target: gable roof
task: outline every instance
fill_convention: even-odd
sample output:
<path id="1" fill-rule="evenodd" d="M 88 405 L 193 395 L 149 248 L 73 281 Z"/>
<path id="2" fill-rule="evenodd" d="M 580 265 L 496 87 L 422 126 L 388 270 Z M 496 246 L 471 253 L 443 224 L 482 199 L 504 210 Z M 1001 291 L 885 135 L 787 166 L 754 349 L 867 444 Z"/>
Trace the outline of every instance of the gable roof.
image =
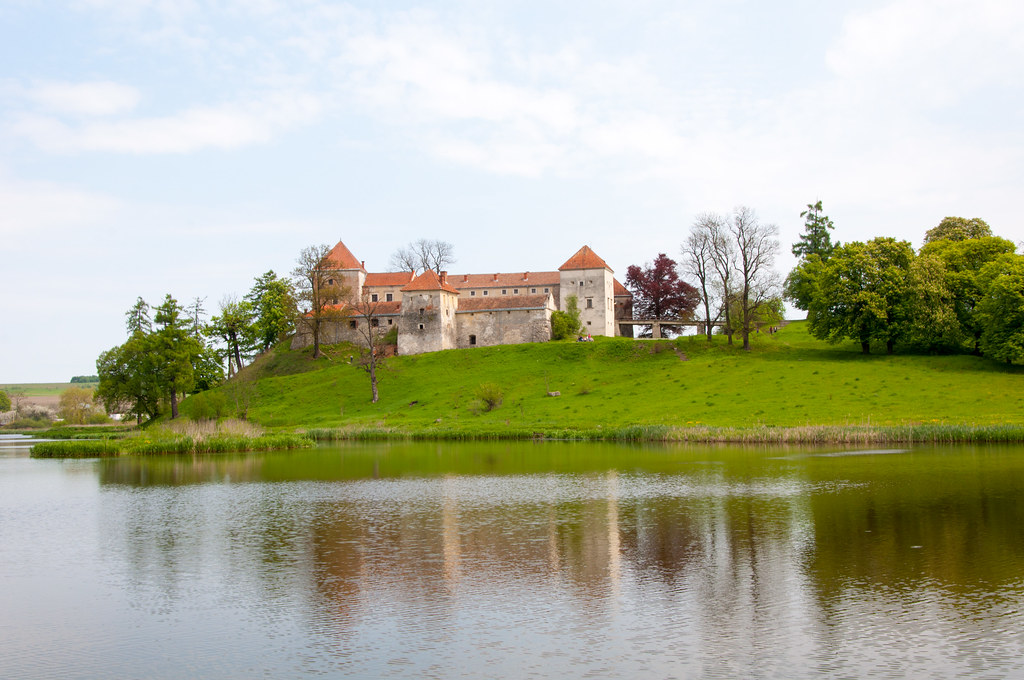
<path id="1" fill-rule="evenodd" d="M 548 294 L 533 294 L 527 295 L 469 298 L 460 298 L 457 313 L 484 311 L 495 311 L 539 309 L 550 309 L 554 312 L 553 298 Z"/>
<path id="2" fill-rule="evenodd" d="M 482 288 L 556 286 L 560 284 L 560 276 L 558 272 L 522 272 L 518 273 L 468 274 L 448 277 L 448 282 L 459 289 Z"/>
<path id="3" fill-rule="evenodd" d="M 355 269 L 359 270 L 363 269 L 363 265 L 350 251 L 343 242 L 339 241 L 331 250 L 327 255 L 327 259 L 335 265 L 339 270 L 346 270 Z"/>
<path id="4" fill-rule="evenodd" d="M 412 281 L 401 289 L 402 292 L 443 290 L 457 295 L 459 291 L 449 283 L 432 270 L 428 269 L 417 277 Z"/>
<path id="5" fill-rule="evenodd" d="M 632 293 L 621 283 L 616 279 L 613 278 L 613 293 L 615 297 L 621 297 L 625 296 L 629 297 L 633 297 Z"/>
<path id="6" fill-rule="evenodd" d="M 613 271 L 604 260 L 597 255 L 589 246 L 585 245 L 560 267 L 558 271 L 593 269 L 606 269 L 609 271 Z"/>
<path id="7" fill-rule="evenodd" d="M 414 279 L 415 273 L 412 271 L 400 272 L 367 273 L 364 284 L 365 287 L 386 286 L 403 286 L 409 283 Z"/>

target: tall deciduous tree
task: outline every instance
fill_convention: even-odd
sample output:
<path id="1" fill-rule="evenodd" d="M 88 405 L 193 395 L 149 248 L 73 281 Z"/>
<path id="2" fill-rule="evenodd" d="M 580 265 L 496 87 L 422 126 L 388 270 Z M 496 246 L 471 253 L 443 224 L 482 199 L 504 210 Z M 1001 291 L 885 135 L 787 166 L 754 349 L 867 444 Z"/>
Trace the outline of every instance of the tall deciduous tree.
<path id="1" fill-rule="evenodd" d="M 991 228 L 984 220 L 978 218 L 946 217 L 937 226 L 927 231 L 924 239 L 925 245 L 940 240 L 962 241 L 969 239 L 975 239 L 993 236 Z"/>
<path id="2" fill-rule="evenodd" d="M 136 418 L 137 422 L 154 418 L 159 414 L 163 390 L 157 370 L 158 362 L 153 348 L 152 335 L 137 331 L 132 333 L 126 342 L 101 354 L 96 363 L 99 382 L 95 396 L 102 400 L 108 413 L 122 413 Z"/>
<path id="3" fill-rule="evenodd" d="M 743 349 L 750 351 L 749 335 L 756 326 L 757 310 L 768 301 L 779 297 L 779 286 L 774 266 L 779 246 L 777 238 L 778 230 L 777 225 L 760 223 L 752 209 L 740 206 L 734 212 L 728 226 L 736 247 L 737 279 L 739 306 L 742 315 L 741 328 L 743 339 Z"/>
<path id="4" fill-rule="evenodd" d="M 253 328 L 257 351 L 266 351 L 294 330 L 295 319 L 297 315 L 295 291 L 290 281 L 279 277 L 271 270 L 255 279 L 253 287 L 245 297 L 245 301 L 251 306 L 254 315 Z"/>
<path id="5" fill-rule="evenodd" d="M 58 404 L 58 413 L 68 424 L 85 424 L 95 412 L 94 395 L 92 389 L 79 387 L 70 387 L 60 393 Z"/>
<path id="6" fill-rule="evenodd" d="M 228 359 L 229 375 L 241 371 L 243 364 L 243 354 L 248 354 L 254 344 L 253 309 L 248 301 L 239 301 L 233 297 L 226 297 L 220 303 L 220 313 L 212 318 L 206 329 L 207 335 L 218 338 L 225 343 Z"/>
<path id="7" fill-rule="evenodd" d="M 948 312 L 935 310 L 940 303 L 939 299 L 923 300 L 916 306 L 925 319 L 921 329 L 926 332 L 930 325 L 933 338 L 937 328 L 948 328 L 948 325 L 936 326 L 926 319 L 934 314 L 952 315 L 955 325 L 942 335 L 942 339 L 950 348 L 959 350 L 966 343 L 970 352 L 979 353 L 982 327 L 975 313 L 983 295 L 978 278 L 981 271 L 987 264 L 1015 251 L 1014 243 L 1005 239 L 989 236 L 957 240 L 947 239 L 932 240 L 923 246 L 918 259 L 925 263 L 935 260 L 937 264 L 930 265 L 929 270 L 942 276 L 941 282 L 917 276 L 917 280 L 922 283 L 927 282 L 931 291 L 936 291 L 942 285 L 943 297 L 941 303 L 949 308 Z"/>
<path id="8" fill-rule="evenodd" d="M 1024 255 L 1005 254 L 984 266 L 979 276 L 979 284 L 984 293 L 977 310 L 982 330 L 980 344 L 985 355 L 1007 363 L 1024 361 Z"/>
<path id="9" fill-rule="evenodd" d="M 795 257 L 805 258 L 811 255 L 815 255 L 826 261 L 837 244 L 832 244 L 830 232 L 834 227 L 832 220 L 823 213 L 822 200 L 815 203 L 807 205 L 807 210 L 800 213 L 800 217 L 805 219 L 804 231 L 797 243 L 792 246 L 792 252 Z"/>
<path id="10" fill-rule="evenodd" d="M 292 274 L 294 278 L 299 300 L 302 306 L 299 311 L 304 315 L 304 323 L 308 325 L 313 337 L 313 359 L 321 357 L 320 344 L 321 333 L 325 322 L 342 318 L 344 313 L 339 305 L 348 293 L 342 281 L 336 264 L 327 258 L 332 248 L 325 244 L 306 247 L 301 251 Z"/>
<path id="11" fill-rule="evenodd" d="M 361 296 L 352 298 L 349 305 L 351 312 L 350 318 L 356 325 L 356 329 L 362 341 L 360 357 L 360 365 L 369 374 L 371 391 L 371 403 L 377 403 L 379 399 L 377 371 L 384 360 L 383 350 L 385 330 L 380 324 L 380 311 L 385 302 L 373 299 L 370 293 L 364 290 Z"/>
<path id="12" fill-rule="evenodd" d="M 847 338 L 860 342 L 863 354 L 870 353 L 870 342 L 874 340 L 886 342 L 887 352 L 892 352 L 896 342 L 906 330 L 909 316 L 908 293 L 910 282 L 910 267 L 914 254 L 909 242 L 888 238 L 877 238 L 865 243 L 853 242 L 837 247 L 824 265 L 817 283 L 816 293 L 808 308 L 808 323 L 813 336 L 832 342 L 838 342 Z"/>
<path id="13" fill-rule="evenodd" d="M 706 213 L 698 216 L 682 246 L 682 268 L 698 282 L 700 301 L 704 309 L 705 332 L 709 341 L 712 337 L 713 325 L 718 316 L 712 317 L 712 298 L 715 280 L 713 241 L 715 237 L 716 216 Z"/>
<path id="14" fill-rule="evenodd" d="M 627 268 L 626 277 L 626 284 L 633 294 L 633 305 L 634 315 L 642 319 L 659 320 L 690 320 L 700 301 L 699 291 L 679 277 L 675 261 L 662 252 L 652 262 L 643 266 L 632 265 Z"/>
<path id="15" fill-rule="evenodd" d="M 392 254 L 390 261 L 391 267 L 397 271 L 413 271 L 417 274 L 432 268 L 437 274 L 449 269 L 451 264 L 455 263 L 454 252 L 454 247 L 450 242 L 432 239 L 420 239 L 404 247 L 400 248 Z"/>

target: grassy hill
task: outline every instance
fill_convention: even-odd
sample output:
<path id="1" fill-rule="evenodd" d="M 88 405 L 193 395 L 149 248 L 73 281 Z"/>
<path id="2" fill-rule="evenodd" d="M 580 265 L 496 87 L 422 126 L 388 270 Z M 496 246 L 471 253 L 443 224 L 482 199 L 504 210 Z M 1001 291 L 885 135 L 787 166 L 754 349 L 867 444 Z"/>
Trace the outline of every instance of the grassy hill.
<path id="1" fill-rule="evenodd" d="M 198 395 L 183 403 L 184 413 L 201 413 L 204 404 L 218 400 L 232 404 L 248 402 L 248 418 L 269 427 L 388 429 L 420 434 L 457 432 L 470 436 L 510 430 L 537 431 L 616 429 L 635 427 L 762 427 L 961 424 L 982 426 L 1024 423 L 1024 369 L 970 356 L 861 355 L 857 345 L 829 346 L 810 337 L 803 322 L 796 322 L 774 335 L 757 335 L 750 353 L 726 345 L 724 338 L 687 337 L 669 341 L 598 338 L 592 343 L 549 343 L 455 350 L 389 359 L 380 379 L 380 402 L 371 405 L 368 375 L 348 360 L 357 353 L 345 344 L 328 348 L 329 357 L 313 362 L 308 351 L 279 350 L 246 369 L 241 376 L 212 394 Z M 504 395 L 501 405 L 488 412 L 478 397 L 481 384 L 495 383 Z"/>

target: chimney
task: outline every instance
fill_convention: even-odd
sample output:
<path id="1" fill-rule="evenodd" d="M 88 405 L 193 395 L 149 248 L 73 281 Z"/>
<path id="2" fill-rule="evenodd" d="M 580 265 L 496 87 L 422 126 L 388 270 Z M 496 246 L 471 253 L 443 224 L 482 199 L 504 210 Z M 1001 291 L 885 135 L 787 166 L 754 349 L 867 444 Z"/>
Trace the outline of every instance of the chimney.
<path id="1" fill-rule="evenodd" d="M 529 278 L 529 272 L 524 272 L 522 280 L 526 282 Z"/>
<path id="2" fill-rule="evenodd" d="M 365 269 L 365 261 L 361 261 L 361 267 L 364 271 Z"/>
<path id="3" fill-rule="evenodd" d="M 464 274 L 463 281 L 464 282 L 468 282 L 468 274 Z"/>
<path id="4" fill-rule="evenodd" d="M 493 276 L 493 281 L 497 282 L 498 280 L 498 275 L 496 272 Z"/>
<path id="5" fill-rule="evenodd" d="M 440 282 L 442 286 L 446 285 L 447 277 L 447 271 L 441 271 L 440 276 Z"/>

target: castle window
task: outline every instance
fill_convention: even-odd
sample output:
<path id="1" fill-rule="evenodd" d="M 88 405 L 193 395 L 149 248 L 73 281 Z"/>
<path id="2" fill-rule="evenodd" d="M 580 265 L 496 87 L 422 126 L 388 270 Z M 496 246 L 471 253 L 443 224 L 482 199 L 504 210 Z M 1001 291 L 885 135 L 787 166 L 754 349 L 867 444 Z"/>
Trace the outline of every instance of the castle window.
<path id="1" fill-rule="evenodd" d="M 535 294 L 537 291 L 537 289 L 535 288 L 531 288 L 531 294 Z"/>
<path id="2" fill-rule="evenodd" d="M 333 286 L 334 284 L 334 280 L 332 279 L 328 279 L 327 283 L 329 286 Z"/>
<path id="3" fill-rule="evenodd" d="M 424 308 L 420 308 L 419 311 L 419 315 L 422 317 L 425 311 L 425 309 Z"/>
<path id="4" fill-rule="evenodd" d="M 487 290 L 483 290 L 483 295 L 486 296 L 488 295 L 488 291 Z"/>
<path id="5" fill-rule="evenodd" d="M 391 293 L 387 293 L 386 296 L 386 301 L 390 302 L 393 301 L 393 294 Z"/>
<path id="6" fill-rule="evenodd" d="M 592 323 L 591 321 L 587 321 L 587 325 L 589 326 L 593 324 Z"/>
<path id="7" fill-rule="evenodd" d="M 392 319 L 388 319 L 387 321 L 388 325 L 393 325 L 393 321 Z"/>
<path id="8" fill-rule="evenodd" d="M 584 281 L 581 280 L 579 283 L 579 286 L 582 287 L 584 286 Z"/>
<path id="9" fill-rule="evenodd" d="M 544 288 L 544 293 L 549 293 L 549 288 Z"/>
<path id="10" fill-rule="evenodd" d="M 378 294 L 371 294 L 371 302 L 378 302 Z"/>
<path id="11" fill-rule="evenodd" d="M 354 328 L 353 329 L 357 328 L 357 321 L 355 320 L 351 320 L 349 323 L 350 328 Z"/>
<path id="12" fill-rule="evenodd" d="M 333 304 L 337 305 L 339 302 L 338 298 L 334 298 L 333 300 Z"/>
<path id="13" fill-rule="evenodd" d="M 418 326 L 419 330 L 423 330 L 424 328 L 424 324 L 420 323 Z"/>
<path id="14" fill-rule="evenodd" d="M 593 299 L 591 298 L 587 298 L 586 301 L 586 308 L 591 309 L 593 308 Z"/>
<path id="15" fill-rule="evenodd" d="M 470 291 L 470 296 L 474 296 L 476 295 L 476 291 L 475 290 L 471 290 L 473 291 Z"/>
<path id="16" fill-rule="evenodd" d="M 379 319 L 375 318 L 374 317 L 371 321 L 371 326 L 374 327 L 378 327 L 379 325 Z"/>
<path id="17" fill-rule="evenodd" d="M 507 289 L 502 289 L 501 294 L 503 295 L 507 295 Z"/>
<path id="18" fill-rule="evenodd" d="M 471 346 L 475 346 L 476 344 L 476 336 L 474 335 L 470 335 L 469 338 L 469 345 Z"/>

